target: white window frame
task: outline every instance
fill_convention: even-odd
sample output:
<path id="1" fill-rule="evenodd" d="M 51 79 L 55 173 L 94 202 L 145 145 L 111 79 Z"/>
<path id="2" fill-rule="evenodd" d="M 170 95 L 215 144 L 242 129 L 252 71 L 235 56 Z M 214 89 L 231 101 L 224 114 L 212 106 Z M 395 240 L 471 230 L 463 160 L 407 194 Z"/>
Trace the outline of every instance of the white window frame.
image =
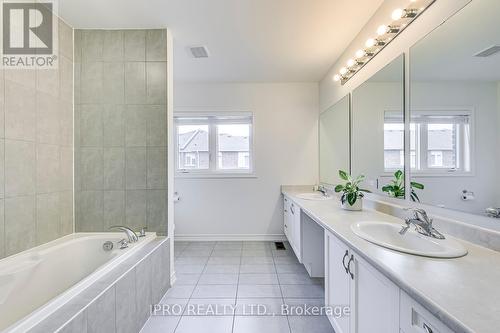
<path id="1" fill-rule="evenodd" d="M 427 155 L 428 151 L 423 152 L 421 147 L 418 146 L 421 144 L 426 145 L 427 135 L 426 130 L 427 126 L 417 126 L 417 132 L 416 145 L 415 149 L 416 153 L 416 166 L 420 165 L 422 167 L 412 167 L 410 164 L 411 172 L 414 176 L 423 177 L 440 177 L 447 176 L 451 177 L 456 176 L 462 177 L 475 176 L 475 167 L 474 163 L 475 159 L 475 113 L 473 108 L 462 107 L 444 108 L 435 107 L 437 108 L 412 109 L 411 114 L 412 116 L 416 114 L 429 115 L 440 115 L 444 117 L 463 116 L 469 116 L 470 144 L 469 158 L 470 170 L 467 171 L 461 168 L 457 169 L 451 168 L 429 168 L 428 165 Z M 459 150 L 457 153 L 460 160 L 460 165 L 464 164 L 463 156 L 459 155 L 463 152 Z M 461 140 L 463 140 L 463 135 L 461 135 Z M 414 123 L 411 119 L 410 124 Z"/>
<path id="2" fill-rule="evenodd" d="M 225 111 L 221 112 L 174 112 L 174 148 L 175 178 L 256 178 L 255 169 L 254 126 L 254 116 L 252 112 L 230 112 Z M 249 169 L 219 169 L 217 155 L 218 139 L 217 126 L 224 123 L 231 124 L 249 124 L 250 128 L 249 133 Z M 208 125 L 209 139 L 208 149 L 209 151 L 209 169 L 179 169 L 178 132 L 178 124 Z M 187 118 L 180 120 L 178 118 Z"/>

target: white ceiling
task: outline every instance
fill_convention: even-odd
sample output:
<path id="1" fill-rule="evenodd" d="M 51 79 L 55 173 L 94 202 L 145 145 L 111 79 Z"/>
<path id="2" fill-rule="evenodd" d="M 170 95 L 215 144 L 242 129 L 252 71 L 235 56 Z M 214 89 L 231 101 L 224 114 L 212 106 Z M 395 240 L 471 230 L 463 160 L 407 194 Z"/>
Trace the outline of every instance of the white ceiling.
<path id="1" fill-rule="evenodd" d="M 315 82 L 319 81 L 384 0 L 161 0 L 60 0 L 60 16 L 76 28 L 150 28 L 169 27 L 174 37 L 174 78 L 178 81 L 213 82 L 298 82 L 302 81 Z M 194 45 L 205 45 L 212 56 L 204 59 L 193 59 L 186 49 Z"/>

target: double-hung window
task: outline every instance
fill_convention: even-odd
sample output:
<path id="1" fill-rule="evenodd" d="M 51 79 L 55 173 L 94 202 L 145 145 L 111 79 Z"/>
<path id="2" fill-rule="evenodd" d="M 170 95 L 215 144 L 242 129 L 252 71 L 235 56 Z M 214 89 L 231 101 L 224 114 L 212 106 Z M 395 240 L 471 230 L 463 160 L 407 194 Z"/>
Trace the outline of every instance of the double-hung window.
<path id="1" fill-rule="evenodd" d="M 466 174 L 471 173 L 472 148 L 473 144 L 472 139 L 472 115 L 471 111 L 418 111 L 412 113 L 410 128 L 410 158 L 411 167 L 414 173 L 429 174 Z"/>
<path id="2" fill-rule="evenodd" d="M 253 117 L 251 113 L 205 113 L 201 114 L 187 113 L 178 113 L 174 116 L 175 124 L 175 140 L 176 172 L 180 175 L 215 176 L 242 175 L 250 175 L 254 172 L 253 163 Z"/>

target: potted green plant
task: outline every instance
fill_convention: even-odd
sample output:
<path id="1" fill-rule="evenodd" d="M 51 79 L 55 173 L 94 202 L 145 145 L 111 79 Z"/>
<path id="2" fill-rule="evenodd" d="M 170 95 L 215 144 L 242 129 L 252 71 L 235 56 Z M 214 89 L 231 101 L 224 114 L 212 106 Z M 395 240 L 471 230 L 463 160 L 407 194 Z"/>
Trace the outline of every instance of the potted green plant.
<path id="1" fill-rule="evenodd" d="M 365 180 L 365 176 L 361 175 L 355 178 L 350 175 L 346 172 L 342 170 L 339 170 L 339 175 L 340 179 L 347 181 L 345 184 L 340 184 L 335 187 L 335 192 L 338 193 L 342 192 L 341 199 L 341 207 L 346 210 L 357 211 L 362 210 L 362 199 L 364 195 L 363 191 L 368 193 L 371 191 L 363 189 L 358 186 Z"/>
<path id="2" fill-rule="evenodd" d="M 405 176 L 403 171 L 399 170 L 394 173 L 394 178 L 389 184 L 382 187 L 382 191 L 387 193 L 387 194 L 392 197 L 405 199 Z M 411 181 L 411 190 L 410 197 L 412 201 L 417 202 L 421 202 L 416 192 L 416 189 L 420 190 L 424 190 L 424 185 L 420 183 Z"/>

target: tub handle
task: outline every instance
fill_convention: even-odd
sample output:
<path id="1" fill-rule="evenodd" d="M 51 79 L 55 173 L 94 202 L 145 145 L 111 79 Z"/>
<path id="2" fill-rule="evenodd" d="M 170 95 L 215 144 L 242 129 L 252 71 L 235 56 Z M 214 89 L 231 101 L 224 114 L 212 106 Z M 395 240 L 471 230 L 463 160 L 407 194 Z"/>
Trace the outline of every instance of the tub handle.
<path id="1" fill-rule="evenodd" d="M 138 230 L 138 237 L 145 237 L 146 235 L 146 233 L 147 227 L 146 226 L 142 227 L 142 228 Z"/>
<path id="2" fill-rule="evenodd" d="M 118 244 L 120 245 L 120 249 L 124 249 L 128 248 L 128 241 L 125 239 L 123 239 L 119 241 Z"/>

